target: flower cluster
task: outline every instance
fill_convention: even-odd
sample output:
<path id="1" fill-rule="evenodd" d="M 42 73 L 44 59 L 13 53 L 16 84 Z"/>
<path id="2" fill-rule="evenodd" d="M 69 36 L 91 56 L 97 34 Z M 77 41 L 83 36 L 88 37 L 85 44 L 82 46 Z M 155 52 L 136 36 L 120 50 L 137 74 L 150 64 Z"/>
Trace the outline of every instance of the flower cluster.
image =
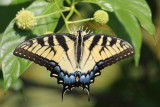
<path id="1" fill-rule="evenodd" d="M 19 28 L 23 30 L 28 30 L 35 26 L 37 23 L 36 24 L 36 19 L 33 13 L 27 10 L 23 10 L 25 9 L 23 7 L 22 10 L 17 13 L 16 16 L 16 23 L 18 27 Z"/>
<path id="2" fill-rule="evenodd" d="M 102 10 L 99 10 L 95 12 L 94 15 L 94 20 L 97 24 L 102 25 L 106 24 L 109 20 L 109 18 L 108 13 Z"/>

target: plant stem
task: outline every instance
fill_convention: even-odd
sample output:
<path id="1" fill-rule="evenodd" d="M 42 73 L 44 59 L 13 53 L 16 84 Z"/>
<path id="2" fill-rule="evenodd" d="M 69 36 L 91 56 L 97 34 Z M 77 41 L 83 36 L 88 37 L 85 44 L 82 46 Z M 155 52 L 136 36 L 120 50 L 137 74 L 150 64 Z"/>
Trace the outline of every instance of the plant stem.
<path id="1" fill-rule="evenodd" d="M 82 17 L 80 13 L 78 12 L 76 8 L 75 7 L 74 11 L 78 16 Z"/>
<path id="2" fill-rule="evenodd" d="M 67 21 L 68 24 L 77 23 L 88 21 L 94 20 L 94 18 L 86 18 L 88 19 L 84 19 L 76 21 Z"/>
<path id="3" fill-rule="evenodd" d="M 70 8 L 68 6 L 66 9 L 59 11 L 54 12 L 49 14 L 38 16 L 37 15 L 36 19 L 47 17 L 61 12 L 65 12 L 70 10 Z"/>
<path id="4" fill-rule="evenodd" d="M 71 9 L 69 13 L 66 18 L 66 20 L 67 22 L 73 13 L 75 8 L 74 5 L 74 4 L 72 4 Z"/>
<path id="5" fill-rule="evenodd" d="M 69 4 L 70 6 L 71 2 L 70 0 L 66 0 L 67 4 Z"/>
<path id="6" fill-rule="evenodd" d="M 55 2 L 56 6 L 60 12 L 64 20 L 66 27 L 69 32 L 71 32 L 68 26 L 67 20 L 66 19 L 62 11 L 57 4 L 55 0 Z"/>
<path id="7" fill-rule="evenodd" d="M 66 23 L 66 27 L 69 32 L 71 32 L 68 25 L 68 21 L 70 17 L 71 17 L 73 13 L 75 8 L 74 4 L 74 0 L 72 2 L 71 9 L 69 13 L 66 17 L 65 19 Z"/>

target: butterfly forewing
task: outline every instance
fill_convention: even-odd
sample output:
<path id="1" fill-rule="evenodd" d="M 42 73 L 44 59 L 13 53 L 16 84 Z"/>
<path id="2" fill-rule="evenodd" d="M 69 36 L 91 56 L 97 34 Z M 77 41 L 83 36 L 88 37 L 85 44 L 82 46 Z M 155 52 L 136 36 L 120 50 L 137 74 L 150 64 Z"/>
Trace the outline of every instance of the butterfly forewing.
<path id="1" fill-rule="evenodd" d="M 31 39 L 20 44 L 15 50 L 13 54 L 20 57 L 31 60 L 40 65 L 43 66 L 47 67 L 48 69 L 51 68 L 52 68 L 59 63 L 64 61 L 65 59 L 66 63 L 68 59 L 64 53 L 70 52 L 69 50 L 71 49 L 72 51 L 74 40 L 75 42 L 75 36 L 74 36 L 70 34 L 51 34 L 43 36 L 42 36 L 32 39 Z M 69 65 L 67 66 L 73 66 L 69 63 L 68 63 Z M 69 70 L 71 70 L 70 68 Z"/>
<path id="2" fill-rule="evenodd" d="M 96 64 L 99 65 L 100 69 L 104 69 L 103 68 L 113 64 L 120 60 L 134 55 L 134 50 L 131 45 L 127 42 L 121 39 L 117 38 L 104 34 L 87 34 L 89 35 L 85 35 L 84 40 L 84 44 L 86 47 L 88 51 L 87 55 L 85 54 L 83 58 L 82 57 L 82 61 L 81 65 L 84 71 L 82 72 L 86 72 L 92 70 L 90 69 L 94 67 L 95 66 L 91 64 L 90 67 L 84 67 L 84 66 L 87 62 L 88 61 L 88 57 L 86 58 L 85 56 L 87 56 L 91 55 L 93 58 Z"/>

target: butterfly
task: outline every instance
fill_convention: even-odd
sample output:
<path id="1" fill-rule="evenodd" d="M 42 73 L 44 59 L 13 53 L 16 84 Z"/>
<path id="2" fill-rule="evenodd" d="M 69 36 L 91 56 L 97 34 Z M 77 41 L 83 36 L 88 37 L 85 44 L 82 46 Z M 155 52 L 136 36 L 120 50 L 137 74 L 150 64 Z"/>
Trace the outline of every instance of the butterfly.
<path id="1" fill-rule="evenodd" d="M 102 69 L 130 56 L 134 56 L 135 52 L 132 46 L 127 42 L 121 39 L 105 34 L 98 34 L 88 33 L 88 34 L 80 30 L 72 34 L 66 33 L 57 33 L 49 34 L 41 36 L 25 41 L 18 46 L 16 48 L 13 53 L 16 56 L 30 60 L 42 66 L 45 66 L 50 72 L 50 76 L 53 77 L 57 78 L 57 80 L 58 84 L 62 84 L 63 86 L 62 97 L 63 100 L 63 96 L 66 91 L 69 90 L 69 91 L 76 87 L 82 87 L 82 88 L 87 90 L 89 96 L 90 84 L 94 82 L 95 78 L 101 74 L 100 71 Z"/>

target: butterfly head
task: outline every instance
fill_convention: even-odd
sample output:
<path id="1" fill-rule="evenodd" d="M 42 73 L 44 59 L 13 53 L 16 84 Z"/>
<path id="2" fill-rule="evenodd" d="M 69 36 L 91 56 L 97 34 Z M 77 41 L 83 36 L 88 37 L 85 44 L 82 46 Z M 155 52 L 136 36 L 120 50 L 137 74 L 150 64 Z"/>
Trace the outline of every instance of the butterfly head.
<path id="1" fill-rule="evenodd" d="M 72 33 L 77 37 L 79 36 L 84 37 L 84 35 L 88 34 L 84 31 L 79 30 L 75 32 Z"/>

